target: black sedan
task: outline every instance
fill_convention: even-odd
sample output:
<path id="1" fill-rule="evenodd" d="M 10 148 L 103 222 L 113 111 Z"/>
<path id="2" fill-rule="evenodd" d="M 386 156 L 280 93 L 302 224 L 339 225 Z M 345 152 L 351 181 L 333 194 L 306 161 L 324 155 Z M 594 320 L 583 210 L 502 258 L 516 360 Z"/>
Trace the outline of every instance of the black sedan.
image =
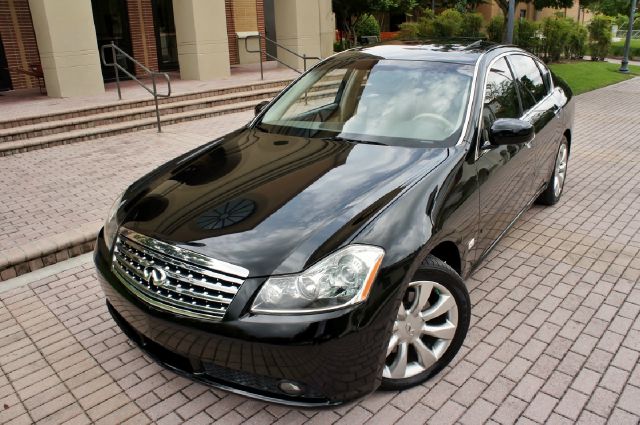
<path id="1" fill-rule="evenodd" d="M 470 298 L 463 282 L 532 202 L 554 205 L 562 196 L 572 138 L 573 106 L 571 91 L 537 58 L 518 48 L 485 43 L 433 44 L 400 42 L 347 51 L 325 60 L 300 77 L 272 101 L 256 108 L 256 117 L 247 126 L 169 162 L 132 184 L 115 203 L 97 242 L 95 260 L 110 311 L 121 328 L 150 355 L 169 368 L 209 384 L 254 397 L 297 405 L 327 405 L 350 401 L 380 388 L 404 389 L 427 380 L 449 363 L 459 349 L 470 325 Z"/>

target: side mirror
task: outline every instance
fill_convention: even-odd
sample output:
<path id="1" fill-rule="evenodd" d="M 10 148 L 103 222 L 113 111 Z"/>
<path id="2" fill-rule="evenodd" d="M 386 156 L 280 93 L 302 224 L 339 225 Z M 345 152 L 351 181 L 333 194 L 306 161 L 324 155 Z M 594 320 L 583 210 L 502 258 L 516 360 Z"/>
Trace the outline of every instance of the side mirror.
<path id="1" fill-rule="evenodd" d="M 269 101 L 263 101 L 259 103 L 254 107 L 255 116 L 259 115 L 265 107 L 265 106 L 269 104 Z"/>
<path id="2" fill-rule="evenodd" d="M 493 145 L 497 146 L 529 143 L 534 139 L 535 131 L 531 123 L 519 119 L 505 118 L 497 119 L 493 124 L 489 132 L 489 142 Z"/>

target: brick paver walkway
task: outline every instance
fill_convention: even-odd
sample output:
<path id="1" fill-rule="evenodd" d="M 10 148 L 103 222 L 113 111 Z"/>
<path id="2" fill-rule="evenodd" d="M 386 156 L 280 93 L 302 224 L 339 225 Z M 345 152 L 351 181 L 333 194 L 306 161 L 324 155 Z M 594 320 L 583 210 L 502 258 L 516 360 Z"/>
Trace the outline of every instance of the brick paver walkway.
<path id="1" fill-rule="evenodd" d="M 332 410 L 298 410 L 264 403 L 204 387 L 162 369 L 131 345 L 109 317 L 90 263 L 0 295 L 0 422 L 57 422 L 142 423 L 207 423 L 215 420 L 224 423 L 337 423 L 353 425 L 367 421 L 383 423 L 479 423 L 484 422 L 521 423 L 638 423 L 640 419 L 640 202 L 640 119 L 637 113 L 640 78 L 578 97 L 576 130 L 566 189 L 562 202 L 553 208 L 533 207 L 497 247 L 490 259 L 469 281 L 473 303 L 473 320 L 469 336 L 453 365 L 424 385 L 406 392 L 378 392 L 358 402 Z M 133 175 L 124 165 L 101 180 L 122 182 Z M 130 135 L 132 145 L 151 146 L 138 135 Z M 206 121 L 211 128 L 229 119 L 225 117 Z M 91 173 L 76 184 L 90 184 Z M 91 197 L 78 190 L 73 196 Z"/>
<path id="2" fill-rule="evenodd" d="M 5 250 L 59 234 L 87 223 L 95 222 L 99 226 L 115 197 L 134 180 L 174 157 L 235 129 L 247 123 L 254 114 L 250 112 L 243 112 L 205 120 L 193 121 L 165 127 L 161 135 L 154 130 L 125 134 L 9 156 L 0 157 L 0 180 L 3 184 L 0 206 L 0 257 Z"/>

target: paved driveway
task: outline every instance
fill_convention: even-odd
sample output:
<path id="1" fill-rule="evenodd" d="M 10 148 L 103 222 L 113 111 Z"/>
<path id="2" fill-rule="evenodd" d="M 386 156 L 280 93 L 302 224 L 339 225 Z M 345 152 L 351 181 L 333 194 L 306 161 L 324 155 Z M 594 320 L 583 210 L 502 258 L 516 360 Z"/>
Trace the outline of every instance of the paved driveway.
<path id="1" fill-rule="evenodd" d="M 497 246 L 489 260 L 468 281 L 474 306 L 471 331 L 455 363 L 426 384 L 406 392 L 378 392 L 358 402 L 332 410 L 299 410 L 258 402 L 193 383 L 157 366 L 127 341 L 108 315 L 88 256 L 75 261 L 80 265 L 20 288 L 0 293 L 0 423 L 58 422 L 141 423 L 208 423 L 216 420 L 222 423 L 339 423 L 353 425 L 367 421 L 383 423 L 432 423 L 531 422 L 638 423 L 640 419 L 640 184 L 640 78 L 578 97 L 576 128 L 566 190 L 561 204 L 551 208 L 534 207 Z M 225 118 L 207 120 L 212 126 Z M 146 133 L 131 135 L 133 141 Z"/>

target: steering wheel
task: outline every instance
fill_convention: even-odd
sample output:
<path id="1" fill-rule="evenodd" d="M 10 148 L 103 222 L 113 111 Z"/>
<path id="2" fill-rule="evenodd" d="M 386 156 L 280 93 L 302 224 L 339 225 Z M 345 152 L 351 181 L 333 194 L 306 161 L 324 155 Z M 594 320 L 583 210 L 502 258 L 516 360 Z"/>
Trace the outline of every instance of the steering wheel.
<path id="1" fill-rule="evenodd" d="M 412 122 L 422 118 L 427 118 L 432 119 L 439 122 L 439 123 L 445 127 L 445 129 L 450 130 L 454 128 L 454 125 L 450 121 L 443 117 L 443 116 L 432 113 L 422 113 L 412 118 Z"/>

